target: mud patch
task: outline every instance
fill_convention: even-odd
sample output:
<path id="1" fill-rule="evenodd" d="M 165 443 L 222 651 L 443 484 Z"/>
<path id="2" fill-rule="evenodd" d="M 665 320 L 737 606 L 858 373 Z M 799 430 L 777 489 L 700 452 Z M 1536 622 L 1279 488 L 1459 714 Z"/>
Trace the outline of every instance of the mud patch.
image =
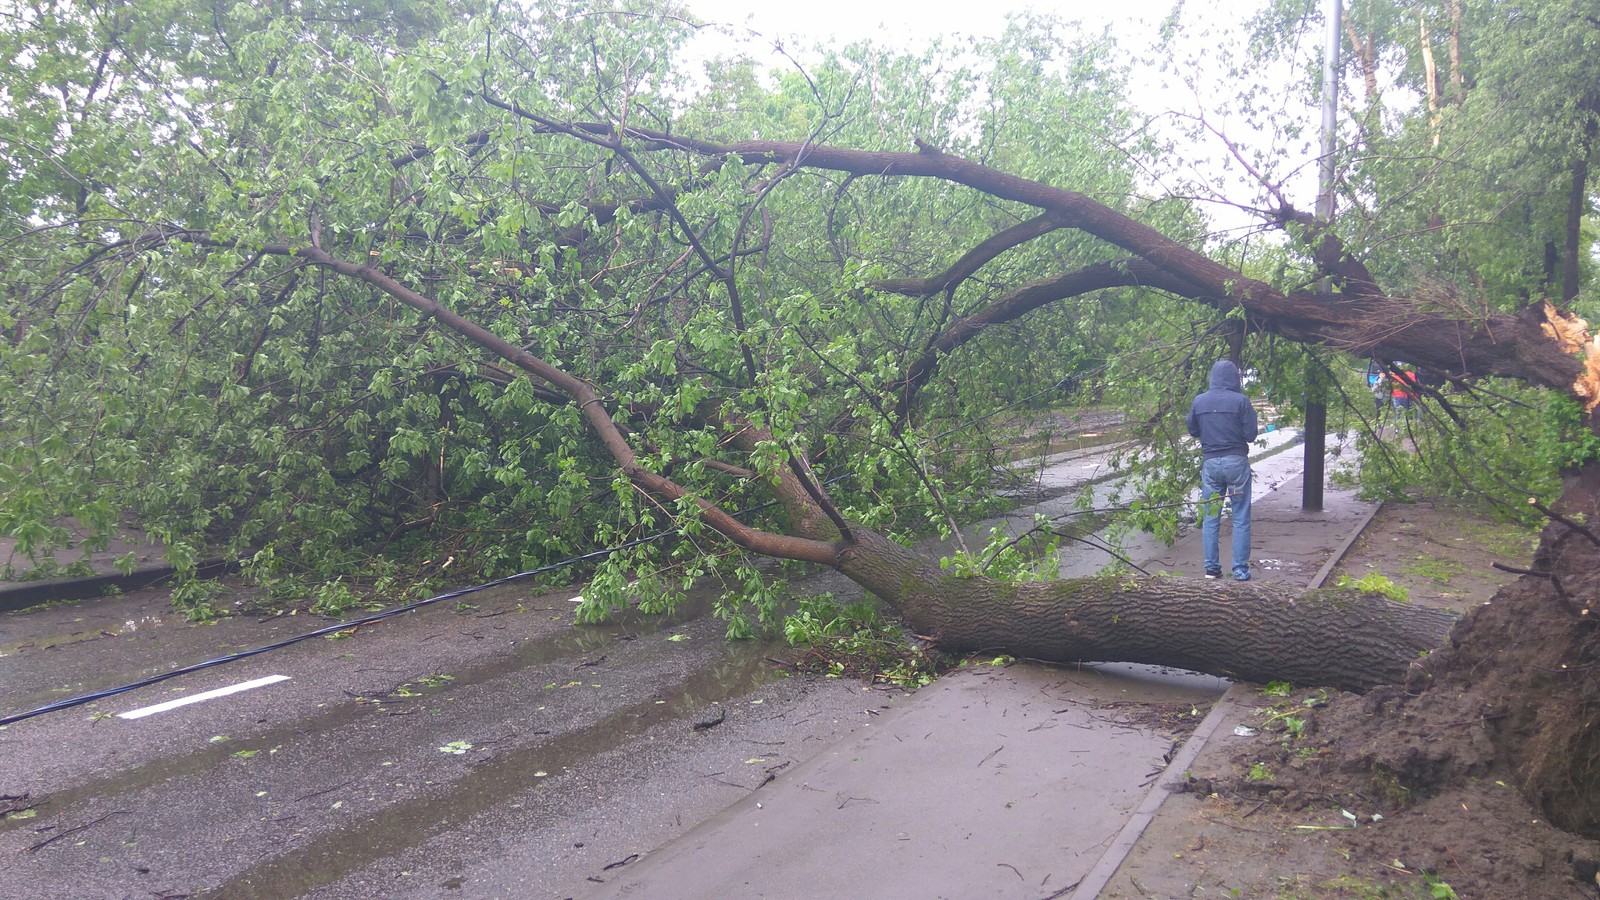
<path id="1" fill-rule="evenodd" d="M 1539 583 L 1492 567 L 1494 561 L 1519 570 L 1532 566 L 1533 534 L 1474 517 L 1447 503 L 1386 504 L 1333 573 L 1357 579 L 1377 574 L 1406 589 L 1412 603 L 1478 611 L 1469 627 L 1494 630 L 1493 658 L 1462 658 L 1458 650 L 1437 651 L 1416 678 L 1452 677 L 1450 691 L 1426 691 L 1424 704 L 1411 691 L 1387 687 L 1359 697 L 1303 688 L 1281 696 L 1261 693 L 1210 742 L 1192 769 L 1186 792 L 1172 796 L 1101 897 L 1138 898 L 1210 895 L 1283 898 L 1594 897 L 1600 844 L 1549 823 L 1563 815 L 1584 819 L 1588 789 L 1568 783 L 1556 808 L 1537 809 L 1519 784 L 1538 784 L 1541 744 L 1528 736 L 1559 730 L 1591 705 L 1560 682 L 1589 676 L 1562 674 L 1559 665 L 1530 664 L 1583 649 L 1547 646 L 1551 640 L 1572 641 L 1572 629 L 1552 620 L 1561 610 Z M 1515 708 L 1505 698 L 1549 696 L 1547 708 Z M 1530 695 L 1526 686 L 1535 680 L 1548 686 Z"/>
<path id="2" fill-rule="evenodd" d="M 1404 588 L 1412 603 L 1451 609 L 1462 613 L 1489 600 L 1497 590 L 1516 579 L 1517 575 L 1493 567 L 1496 562 L 1515 568 L 1526 568 L 1538 537 L 1536 531 L 1501 522 L 1488 520 L 1447 502 L 1420 500 L 1411 503 L 1387 502 L 1331 573 L 1329 584 L 1343 577 L 1357 580 L 1377 574 Z"/>

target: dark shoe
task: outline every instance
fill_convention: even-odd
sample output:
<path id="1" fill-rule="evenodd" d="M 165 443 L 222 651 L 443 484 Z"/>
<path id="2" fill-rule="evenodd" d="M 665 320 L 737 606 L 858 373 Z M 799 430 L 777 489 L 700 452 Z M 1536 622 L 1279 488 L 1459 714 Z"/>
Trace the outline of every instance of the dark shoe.
<path id="1" fill-rule="evenodd" d="M 1205 575 L 1205 579 L 1216 579 L 1221 577 L 1221 569 L 1215 570 L 1206 570 Z"/>
<path id="2" fill-rule="evenodd" d="M 1251 580 L 1251 575 L 1247 570 L 1235 572 L 1234 576 L 1234 580 L 1240 582 L 1246 582 Z"/>

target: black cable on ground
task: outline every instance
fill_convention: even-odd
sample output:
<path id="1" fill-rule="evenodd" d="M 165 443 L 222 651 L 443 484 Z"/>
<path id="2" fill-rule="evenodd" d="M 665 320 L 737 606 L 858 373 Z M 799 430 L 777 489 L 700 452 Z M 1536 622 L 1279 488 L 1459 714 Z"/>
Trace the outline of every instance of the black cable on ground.
<path id="1" fill-rule="evenodd" d="M 611 548 L 607 548 L 477 585 L 458 589 L 408 604 L 324 627 L 270 644 L 229 654 L 168 671 L 130 684 L 58 701 L 21 713 L 0 717 L 0 727 L 36 716 L 110 697 L 183 675 L 283 648 L 303 641 L 372 623 L 439 602 L 552 571 L 588 560 L 602 557 L 626 548 L 657 539 L 664 534 L 639 539 Z"/>
<path id="2" fill-rule="evenodd" d="M 65 709 L 128 692 L 172 678 L 279 649 L 310 639 L 369 624 L 439 602 L 546 573 L 661 539 L 676 532 L 675 528 L 591 552 L 473 586 L 461 588 L 419 601 L 328 626 L 270 644 L 226 655 L 175 669 L 129 684 L 57 701 L 21 713 L 0 717 L 0 727 L 47 713 Z M 777 502 L 769 502 L 735 513 L 736 517 L 773 507 Z M 832 485 L 846 477 L 842 475 L 822 482 Z"/>

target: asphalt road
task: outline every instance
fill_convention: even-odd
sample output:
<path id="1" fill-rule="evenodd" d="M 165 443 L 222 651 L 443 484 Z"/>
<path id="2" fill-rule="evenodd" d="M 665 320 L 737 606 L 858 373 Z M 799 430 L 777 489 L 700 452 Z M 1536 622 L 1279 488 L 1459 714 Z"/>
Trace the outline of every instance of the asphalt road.
<path id="1" fill-rule="evenodd" d="M 430 607 L 332 638 L 322 638 L 0 728 L 0 840 L 6 897 L 215 897 L 580 896 L 609 881 L 620 869 L 849 738 L 860 740 L 908 701 L 905 695 L 848 681 L 781 677 L 765 659 L 772 649 L 752 642 L 729 644 L 703 602 L 671 618 L 636 618 L 605 626 L 572 626 L 570 591 L 536 594 L 513 585 Z M 240 649 L 259 646 L 327 624 L 297 616 L 189 627 L 170 615 L 161 592 L 149 591 L 0 615 L 0 715 L 116 686 Z M 1049 474 L 1067 492 L 1106 474 L 1102 453 L 1057 459 Z M 130 718 L 125 714 L 272 677 L 271 683 Z M 849 584 L 826 576 L 814 588 L 849 596 Z"/>
<path id="2" fill-rule="evenodd" d="M 536 837 L 545 863 L 522 896 L 568 896 L 611 863 L 659 844 L 830 741 L 863 726 L 899 697 L 845 681 L 778 678 L 761 645 L 725 643 L 718 621 L 690 610 L 674 620 L 639 620 L 606 627 L 573 627 L 568 597 L 502 589 L 473 597 L 475 608 L 430 607 L 332 640 L 322 638 L 94 703 L 29 719 L 0 729 L 0 792 L 11 807 L 38 806 L 0 822 L 0 855 L 7 859 L 4 894 L 16 897 L 170 896 L 211 891 L 229 897 L 389 896 L 406 883 L 443 891 L 464 860 L 493 854 L 500 841 Z M 247 645 L 264 643 L 314 623 L 280 620 L 201 627 L 176 625 L 152 592 L 6 616 L 0 635 L 0 682 L 7 713 L 117 684 Z M 132 719 L 119 715 L 272 675 L 288 679 Z"/>

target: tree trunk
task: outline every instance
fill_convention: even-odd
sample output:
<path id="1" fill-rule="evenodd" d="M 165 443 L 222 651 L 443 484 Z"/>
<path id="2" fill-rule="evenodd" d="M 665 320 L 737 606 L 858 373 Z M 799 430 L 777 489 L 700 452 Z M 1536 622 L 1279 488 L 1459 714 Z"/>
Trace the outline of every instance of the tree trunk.
<path id="1" fill-rule="evenodd" d="M 1395 603 L 1378 594 L 1332 589 L 1300 592 L 1262 585 L 1168 577 L 1100 577 L 1017 584 L 951 575 L 931 560 L 871 532 L 856 531 L 854 545 L 841 552 L 839 570 L 896 608 L 913 631 L 954 652 L 992 651 L 1057 663 L 1112 661 L 1160 664 L 1253 681 L 1283 680 L 1360 691 L 1382 684 L 1403 681 L 1418 659 L 1441 645 L 1457 617 L 1447 612 Z"/>
<path id="2" fill-rule="evenodd" d="M 747 552 L 829 565 L 894 606 L 912 629 L 952 651 L 994 650 L 1051 662 L 1123 661 L 1163 664 L 1248 680 L 1282 680 L 1360 690 L 1405 680 L 1418 659 L 1441 645 L 1455 618 L 1449 614 L 1392 603 L 1379 595 L 1333 590 L 1300 593 L 1250 584 L 1218 584 L 1171 578 L 1099 578 L 1016 584 L 978 577 L 958 577 L 874 532 L 851 527 L 838 514 L 800 457 L 778 475 L 777 494 L 791 513 L 789 534 L 755 530 L 706 500 L 697 501 L 705 522 Z M 1546 304 L 1467 337 L 1462 323 L 1402 312 L 1408 360 L 1432 359 L 1428 344 L 1443 344 L 1455 353 L 1439 370 L 1454 373 L 1504 366 L 1533 381 L 1560 384 L 1578 374 L 1574 395 L 1600 405 L 1600 352 L 1590 348 L 1585 324 L 1563 318 Z M 692 496 L 668 477 L 642 467 L 594 388 L 371 268 L 336 259 L 317 249 L 269 245 L 260 252 L 294 256 L 369 284 L 427 314 L 573 400 L 627 477 L 642 490 L 668 502 Z M 1258 310 L 1272 331 L 1293 332 L 1301 303 L 1266 289 Z M 1106 230 L 1132 243 L 1147 230 L 1105 210 Z M 939 155 L 931 161 L 935 168 L 971 166 Z M 967 179 L 981 181 L 995 174 L 978 166 Z M 1166 241 L 1169 257 L 1193 254 Z M 1369 325 L 1339 322 L 1342 335 Z M 1586 363 L 1569 355 L 1586 348 L 1591 351 Z M 929 159 L 897 157 L 903 163 L 929 164 Z M 836 162 L 859 164 L 858 154 Z M 756 440 L 755 433 L 741 433 L 740 441 Z M 1204 273 L 1208 260 L 1191 268 Z"/>
<path id="3" fill-rule="evenodd" d="M 1458 104 L 1465 100 L 1466 88 L 1462 52 L 1462 25 L 1463 13 L 1461 0 L 1450 0 L 1449 9 L 1451 19 L 1449 45 L 1450 49 L 1450 79 L 1452 86 L 1452 101 Z"/>
<path id="4" fill-rule="evenodd" d="M 1347 37 L 1351 45 L 1352 57 L 1363 78 L 1365 88 L 1364 103 L 1370 107 L 1377 95 L 1378 89 L 1377 77 L 1378 67 L 1376 56 L 1376 36 L 1370 32 L 1364 41 L 1356 28 L 1353 16 L 1345 16 L 1343 21 Z"/>
<path id="5" fill-rule="evenodd" d="M 1587 211 L 1588 185 L 1587 180 L 1591 150 L 1597 131 L 1597 122 L 1591 119 L 1584 133 L 1579 152 L 1572 165 L 1565 233 L 1561 295 L 1564 303 L 1570 304 L 1577 298 L 1581 287 L 1581 262 L 1584 255 L 1582 240 L 1582 224 Z"/>

